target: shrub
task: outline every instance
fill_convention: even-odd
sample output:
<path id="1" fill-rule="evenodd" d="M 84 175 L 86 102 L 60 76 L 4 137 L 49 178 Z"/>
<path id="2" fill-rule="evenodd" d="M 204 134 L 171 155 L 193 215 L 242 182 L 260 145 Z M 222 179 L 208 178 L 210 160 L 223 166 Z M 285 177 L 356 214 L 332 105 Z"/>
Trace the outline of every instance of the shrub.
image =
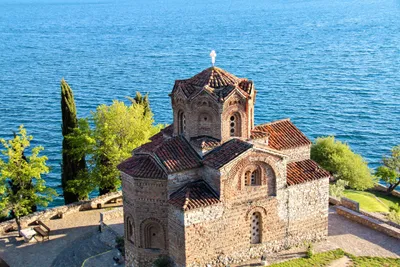
<path id="1" fill-rule="evenodd" d="M 171 259 L 167 256 L 160 256 L 159 258 L 154 261 L 153 266 L 156 267 L 173 267 L 173 263 Z"/>
<path id="2" fill-rule="evenodd" d="M 115 241 L 117 245 L 116 244 L 116 248 L 120 251 L 123 256 L 125 256 L 124 241 L 124 237 L 119 236 L 117 237 L 116 237 Z"/>
<path id="3" fill-rule="evenodd" d="M 349 187 L 358 190 L 364 190 L 373 187 L 376 178 L 372 175 L 367 163 L 362 157 L 361 155 L 354 153 L 348 145 L 348 144 L 338 141 L 333 137 L 327 137 L 323 138 L 317 138 L 311 148 L 311 158 L 333 175 L 335 179 L 341 179 L 349 182 Z"/>
<path id="4" fill-rule="evenodd" d="M 314 254 L 314 250 L 313 243 L 309 242 L 307 245 L 306 258 L 312 258 Z"/>
<path id="5" fill-rule="evenodd" d="M 338 197 L 339 198 L 343 196 L 344 194 L 345 187 L 348 186 L 349 183 L 350 182 L 339 179 L 340 180 L 337 180 L 335 184 L 331 184 L 329 188 L 329 194 L 334 197 Z"/>

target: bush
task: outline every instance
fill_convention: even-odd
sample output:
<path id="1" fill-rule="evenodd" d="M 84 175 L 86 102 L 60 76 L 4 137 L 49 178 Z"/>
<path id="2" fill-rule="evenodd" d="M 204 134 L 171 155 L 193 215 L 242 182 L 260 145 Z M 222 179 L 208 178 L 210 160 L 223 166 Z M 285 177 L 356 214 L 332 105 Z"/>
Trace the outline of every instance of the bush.
<path id="1" fill-rule="evenodd" d="M 156 267 L 173 267 L 173 263 L 171 259 L 167 256 L 160 256 L 159 258 L 154 261 L 153 266 Z"/>
<path id="2" fill-rule="evenodd" d="M 314 254 L 314 252 L 313 243 L 309 242 L 307 245 L 306 258 L 312 258 Z"/>
<path id="3" fill-rule="evenodd" d="M 317 138 L 311 148 L 311 158 L 333 175 L 335 179 L 341 179 L 349 182 L 350 187 L 357 190 L 364 190 L 373 187 L 376 178 L 372 175 L 367 163 L 360 155 L 353 152 L 347 144 L 339 141 L 336 141 L 334 137 L 325 137 L 323 138 Z"/>
<path id="4" fill-rule="evenodd" d="M 339 179 L 340 180 L 337 180 L 335 184 L 331 184 L 329 187 L 329 192 L 330 196 L 336 197 L 339 198 L 343 196 L 344 194 L 345 187 L 348 186 L 349 183 L 350 182 Z"/>
<path id="5" fill-rule="evenodd" d="M 124 240 L 124 237 L 118 236 L 117 238 L 116 236 L 115 242 L 117 243 L 116 248 L 120 251 L 123 256 L 125 256 Z"/>
<path id="6" fill-rule="evenodd" d="M 400 205 L 398 203 L 394 203 L 396 204 L 392 204 L 389 208 L 389 212 L 390 211 L 387 217 L 389 220 L 398 224 L 400 224 Z"/>

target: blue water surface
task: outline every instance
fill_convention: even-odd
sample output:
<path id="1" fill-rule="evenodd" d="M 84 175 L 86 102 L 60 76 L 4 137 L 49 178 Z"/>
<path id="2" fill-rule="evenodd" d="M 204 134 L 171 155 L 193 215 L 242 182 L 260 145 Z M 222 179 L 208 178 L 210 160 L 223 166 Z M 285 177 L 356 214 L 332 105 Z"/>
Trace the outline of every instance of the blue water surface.
<path id="1" fill-rule="evenodd" d="M 382 155 L 388 154 L 391 147 L 400 143 L 400 2 L 396 0 L 327 1 L 323 0 L 253 0 L 249 1 L 225 0 L 216 1 L 204 0 L 136 0 L 132 1 L 112 0 L 56 0 L 28 0 L 22 1 L 0 0 L 0 137 L 10 138 L 20 124 L 24 124 L 31 135 L 35 136 L 34 145 L 43 145 L 52 170 L 46 177 L 48 184 L 62 193 L 60 185 L 61 141 L 60 80 L 64 77 L 74 90 L 79 117 L 88 116 L 100 103 L 110 104 L 113 99 L 124 100 L 124 96 L 133 96 L 136 91 L 149 92 L 156 121 L 160 123 L 171 123 L 172 116 L 168 94 L 172 89 L 175 79 L 188 78 L 210 66 L 209 54 L 212 48 L 217 51 L 217 65 L 238 76 L 252 78 L 258 91 L 255 114 L 257 124 L 288 117 L 311 139 L 324 135 L 334 135 L 339 139 L 349 143 L 355 151 L 362 154 L 373 168 L 378 166 Z M 51 205 L 60 205 L 64 200 L 59 196 Z"/>

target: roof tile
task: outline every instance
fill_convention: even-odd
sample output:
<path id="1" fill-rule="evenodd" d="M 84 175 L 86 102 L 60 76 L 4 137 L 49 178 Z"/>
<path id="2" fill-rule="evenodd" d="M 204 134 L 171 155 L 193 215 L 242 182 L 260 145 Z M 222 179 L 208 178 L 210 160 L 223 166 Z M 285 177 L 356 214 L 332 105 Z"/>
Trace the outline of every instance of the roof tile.
<path id="1" fill-rule="evenodd" d="M 187 98 L 191 98 L 202 90 L 206 90 L 210 93 L 215 97 L 224 99 L 236 88 L 238 88 L 245 93 L 250 94 L 254 88 L 253 83 L 247 79 L 243 78 L 239 78 L 228 72 L 224 70 L 217 67 L 211 67 L 204 70 L 191 78 L 184 80 L 179 80 L 175 81 L 175 84 L 173 89 L 172 94 L 179 89 L 181 89 Z"/>
<path id="2" fill-rule="evenodd" d="M 215 192 L 205 181 L 201 180 L 190 183 L 186 184 L 186 185 L 174 193 L 170 196 L 169 203 L 180 208 L 185 211 L 208 206 L 219 203 L 220 201 L 217 194 Z"/>
<path id="3" fill-rule="evenodd" d="M 287 182 L 289 186 L 303 183 L 323 178 L 327 178 L 331 176 L 330 173 L 320 167 L 317 163 L 310 159 L 301 161 L 289 163 L 287 166 Z"/>
<path id="4" fill-rule="evenodd" d="M 152 178 L 167 179 L 167 174 L 151 155 L 135 155 L 118 165 L 118 169 L 131 176 L 145 178 Z"/>
<path id="5" fill-rule="evenodd" d="M 214 149 L 210 152 L 204 156 L 203 161 L 204 164 L 218 169 L 228 163 L 239 155 L 251 148 L 253 145 L 244 141 L 235 138 L 230 140 L 218 147 Z"/>
<path id="6" fill-rule="evenodd" d="M 252 132 L 257 131 L 265 132 L 270 134 L 268 141 L 268 146 L 274 149 L 278 150 L 282 150 L 294 148 L 307 145 L 312 145 L 309 139 L 288 119 L 278 121 L 256 126 Z"/>

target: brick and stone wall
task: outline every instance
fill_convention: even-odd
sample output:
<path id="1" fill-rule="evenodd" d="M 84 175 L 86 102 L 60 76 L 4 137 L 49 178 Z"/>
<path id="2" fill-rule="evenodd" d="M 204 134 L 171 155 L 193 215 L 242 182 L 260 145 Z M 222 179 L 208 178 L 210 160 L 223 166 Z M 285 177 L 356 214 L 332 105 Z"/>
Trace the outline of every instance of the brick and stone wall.
<path id="1" fill-rule="evenodd" d="M 289 245 L 294 245 L 306 240 L 313 241 L 320 240 L 326 237 L 328 233 L 328 219 L 329 197 L 329 179 L 326 178 L 321 179 L 301 184 L 288 187 L 289 198 L 288 201 L 288 213 L 289 225 L 288 229 L 289 239 Z"/>
<path id="2" fill-rule="evenodd" d="M 288 155 L 289 156 L 288 160 L 288 163 L 298 161 L 307 160 L 305 159 L 310 159 L 310 153 L 311 145 L 306 145 L 308 146 L 304 146 L 291 149 L 282 150 L 282 152 Z"/>
<path id="3" fill-rule="evenodd" d="M 122 173 L 124 208 L 124 221 L 125 227 L 128 227 L 128 220 L 133 222 L 133 237 L 126 236 L 125 248 L 126 262 L 127 266 L 151 266 L 152 262 L 161 254 L 168 255 L 168 205 L 167 182 L 166 180 L 134 178 Z M 154 234 L 152 243 L 146 245 L 146 235 L 146 231 L 155 231 L 150 233 Z M 129 232 L 126 228 L 125 234 Z M 150 225 L 154 229 L 149 229 Z"/>

